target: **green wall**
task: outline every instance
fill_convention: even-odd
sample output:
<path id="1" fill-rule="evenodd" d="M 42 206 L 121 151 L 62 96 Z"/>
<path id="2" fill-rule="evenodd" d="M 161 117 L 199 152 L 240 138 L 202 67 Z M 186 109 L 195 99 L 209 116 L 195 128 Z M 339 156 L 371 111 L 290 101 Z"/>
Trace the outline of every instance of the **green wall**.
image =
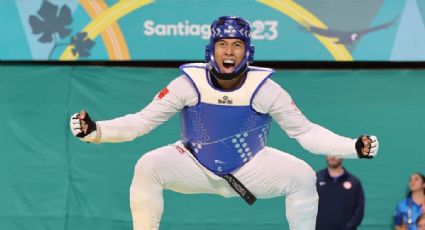
<path id="1" fill-rule="evenodd" d="M 178 115 L 147 135 L 130 142 L 115 144 L 90 144 L 81 142 L 70 134 L 68 122 L 70 115 L 82 109 L 87 109 L 95 120 L 108 119 L 140 110 L 171 80 L 180 74 L 177 69 L 104 67 L 10 66 L 4 65 L 0 67 L 0 172 L 0 230 L 82 230 L 101 229 L 106 230 L 131 229 L 128 192 L 135 163 L 142 154 L 154 148 L 173 142 L 179 138 Z M 408 177 L 414 171 L 425 173 L 425 155 L 423 150 L 425 123 L 425 71 L 401 70 L 366 71 L 361 70 L 323 71 L 277 71 L 273 79 L 283 86 L 293 97 L 300 109 L 313 121 L 343 135 L 355 137 L 363 133 L 378 135 L 380 142 L 380 152 L 375 160 L 344 160 L 345 166 L 362 180 L 366 196 L 366 213 L 360 230 L 374 230 L 391 229 L 391 215 L 396 204 L 406 193 Z M 284 198 L 261 200 L 251 207 L 238 198 L 227 199 L 209 195 L 184 195 L 171 192 L 165 192 L 165 210 L 161 229 L 209 230 L 220 229 L 288 229 L 284 216 Z M 306 161 L 316 170 L 325 167 L 324 157 L 307 153 L 275 125 L 271 129 L 269 144 L 291 153 Z"/>

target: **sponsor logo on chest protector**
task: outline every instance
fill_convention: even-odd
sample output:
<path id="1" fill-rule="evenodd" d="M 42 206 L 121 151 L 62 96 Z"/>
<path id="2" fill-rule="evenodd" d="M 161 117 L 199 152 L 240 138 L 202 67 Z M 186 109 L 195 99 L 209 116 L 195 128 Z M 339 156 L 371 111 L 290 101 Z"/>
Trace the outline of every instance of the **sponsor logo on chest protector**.
<path id="1" fill-rule="evenodd" d="M 233 104 L 233 100 L 227 96 L 223 96 L 223 98 L 219 99 L 218 98 L 218 103 L 221 104 Z"/>

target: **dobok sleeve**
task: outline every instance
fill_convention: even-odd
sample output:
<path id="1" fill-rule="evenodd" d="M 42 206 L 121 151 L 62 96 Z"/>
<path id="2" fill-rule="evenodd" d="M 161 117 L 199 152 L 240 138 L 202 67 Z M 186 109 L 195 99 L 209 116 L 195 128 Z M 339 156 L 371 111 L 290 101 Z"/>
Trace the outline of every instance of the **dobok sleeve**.
<path id="1" fill-rule="evenodd" d="M 337 134 L 327 129 L 308 120 L 299 109 L 294 102 L 291 97 L 281 86 L 269 79 L 265 83 L 259 90 L 253 101 L 253 108 L 259 112 L 270 114 L 272 117 L 287 134 L 290 138 L 295 138 L 303 148 L 312 153 L 317 154 L 332 155 L 344 158 L 358 158 L 355 148 L 356 139 L 347 138 Z"/>
<path id="2" fill-rule="evenodd" d="M 156 127 L 171 118 L 175 114 L 187 106 L 193 105 L 197 103 L 197 94 L 193 86 L 187 78 L 182 75 L 174 80 L 165 88 L 160 91 L 149 104 L 140 111 L 136 113 L 127 115 L 110 120 L 98 121 L 96 123 L 98 130 L 98 137 L 96 142 L 120 142 L 132 140 L 149 132 Z"/>

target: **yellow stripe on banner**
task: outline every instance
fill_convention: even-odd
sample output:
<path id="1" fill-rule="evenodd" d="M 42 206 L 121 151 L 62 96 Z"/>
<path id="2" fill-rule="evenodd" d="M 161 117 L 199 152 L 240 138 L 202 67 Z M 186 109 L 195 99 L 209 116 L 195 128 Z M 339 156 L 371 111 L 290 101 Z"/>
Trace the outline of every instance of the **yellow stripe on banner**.
<path id="1" fill-rule="evenodd" d="M 104 11 L 107 7 L 103 8 L 102 6 L 105 4 L 99 4 L 99 2 L 103 2 L 102 0 L 94 1 L 80 0 L 80 4 L 85 10 L 89 15 L 91 18 L 93 20 Z M 109 35 L 109 33 L 111 26 L 108 26 L 101 34 L 102 39 L 107 51 L 110 60 L 113 60 L 117 58 L 117 53 L 114 49 L 113 41 Z"/>
<path id="2" fill-rule="evenodd" d="M 122 0 L 106 10 L 101 14 L 89 23 L 81 32 L 87 32 L 87 38 L 93 40 L 102 32 L 108 27 L 117 21 L 122 17 L 137 9 L 142 7 L 155 1 L 153 0 Z M 70 61 L 76 60 L 79 56 L 74 56 L 71 51 L 74 45 L 69 45 L 65 50 L 59 59 L 63 61 L 65 60 Z"/>
<path id="3" fill-rule="evenodd" d="M 117 41 L 120 53 L 119 60 L 129 60 L 131 59 L 129 50 L 124 36 L 122 33 L 118 23 L 114 23 L 112 26 L 112 31 L 114 31 L 116 41 Z"/>
<path id="4" fill-rule="evenodd" d="M 119 26 L 117 22 L 114 22 L 104 30 L 101 34 L 102 39 L 109 57 L 109 60 L 130 60 L 130 56 L 128 50 L 128 48 L 123 35 Z M 93 20 L 103 12 L 108 9 L 108 5 L 102 0 L 91 1 L 84 0 L 80 0 L 80 3 L 82 6 Z"/>
<path id="5" fill-rule="evenodd" d="M 295 2 L 291 0 L 256 0 L 261 3 L 277 10 L 288 16 L 301 25 L 305 27 L 308 25 L 314 26 L 320 28 L 327 29 L 327 26 L 322 22 L 314 15 L 300 5 Z M 322 36 L 314 34 L 314 35 L 324 46 L 337 61 L 351 61 L 353 60 L 352 56 L 345 46 L 341 44 L 334 43 L 336 39 Z"/>

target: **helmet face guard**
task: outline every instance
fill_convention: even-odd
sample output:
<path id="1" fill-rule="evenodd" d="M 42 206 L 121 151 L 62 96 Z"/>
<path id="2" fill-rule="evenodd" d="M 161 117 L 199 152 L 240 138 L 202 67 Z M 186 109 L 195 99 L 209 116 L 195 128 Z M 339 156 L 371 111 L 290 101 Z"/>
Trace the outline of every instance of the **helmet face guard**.
<path id="1" fill-rule="evenodd" d="M 206 47 L 205 57 L 210 66 L 212 73 L 217 77 L 221 79 L 228 80 L 232 79 L 236 77 L 247 70 L 248 64 L 253 62 L 254 54 L 254 46 L 251 46 L 250 31 L 250 25 L 248 21 L 240 17 L 228 16 L 222 16 L 213 22 L 210 28 L 211 32 L 210 42 Z M 240 39 L 244 41 L 245 47 L 245 54 L 240 64 L 236 66 L 232 73 L 222 73 L 220 69 L 215 60 L 214 53 L 215 41 L 224 38 L 231 38 Z"/>

